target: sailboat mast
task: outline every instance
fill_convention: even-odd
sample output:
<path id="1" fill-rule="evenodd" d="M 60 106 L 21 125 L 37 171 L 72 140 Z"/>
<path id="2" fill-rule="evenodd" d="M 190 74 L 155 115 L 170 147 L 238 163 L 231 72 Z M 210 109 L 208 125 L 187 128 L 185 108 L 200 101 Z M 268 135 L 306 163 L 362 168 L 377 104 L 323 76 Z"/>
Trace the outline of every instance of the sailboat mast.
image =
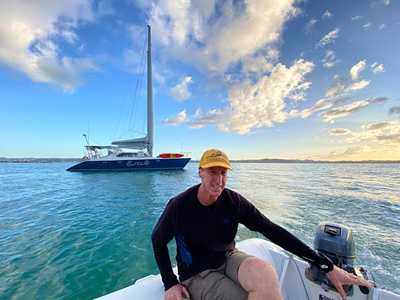
<path id="1" fill-rule="evenodd" d="M 148 38 L 147 61 L 147 135 L 148 143 L 147 150 L 149 155 L 153 157 L 153 133 L 154 127 L 153 129 L 154 124 L 153 109 L 153 102 L 152 79 L 152 72 L 151 49 L 151 28 L 149 24 L 148 27 Z"/>

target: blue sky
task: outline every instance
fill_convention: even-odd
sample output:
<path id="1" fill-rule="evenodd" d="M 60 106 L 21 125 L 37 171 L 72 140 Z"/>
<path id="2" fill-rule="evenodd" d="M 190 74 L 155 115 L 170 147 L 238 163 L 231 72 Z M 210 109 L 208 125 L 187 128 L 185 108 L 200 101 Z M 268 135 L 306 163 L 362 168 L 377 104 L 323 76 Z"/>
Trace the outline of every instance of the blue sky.
<path id="1" fill-rule="evenodd" d="M 206 148 L 215 147 L 225 150 L 232 158 L 288 158 L 342 160 L 375 159 L 400 159 L 400 133 L 399 58 L 400 2 L 395 0 L 351 1 L 210 1 L 145 1 L 141 0 L 111 1 L 106 0 L 94 1 L 81 0 L 65 1 L 21 1 L 1 1 L 0 8 L 0 157 L 80 157 L 84 155 L 82 133 L 88 133 L 91 143 L 108 144 L 113 140 L 141 136 L 145 130 L 145 98 L 143 70 L 143 52 L 146 36 L 146 24 L 152 25 L 155 116 L 155 153 L 185 151 L 197 159 Z"/>

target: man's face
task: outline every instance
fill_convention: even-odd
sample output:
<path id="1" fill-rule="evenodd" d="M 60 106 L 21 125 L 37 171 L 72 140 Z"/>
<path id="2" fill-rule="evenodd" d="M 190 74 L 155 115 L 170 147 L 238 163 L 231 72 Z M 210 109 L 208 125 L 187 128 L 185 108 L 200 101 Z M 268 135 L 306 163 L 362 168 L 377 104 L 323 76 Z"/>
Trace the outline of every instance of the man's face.
<path id="1" fill-rule="evenodd" d="M 206 169 L 200 168 L 199 170 L 199 174 L 202 180 L 202 184 L 205 189 L 209 194 L 211 196 L 217 198 L 222 192 L 224 190 L 227 179 L 227 177 L 228 169 L 221 167 L 213 167 L 209 168 L 204 168 Z"/>

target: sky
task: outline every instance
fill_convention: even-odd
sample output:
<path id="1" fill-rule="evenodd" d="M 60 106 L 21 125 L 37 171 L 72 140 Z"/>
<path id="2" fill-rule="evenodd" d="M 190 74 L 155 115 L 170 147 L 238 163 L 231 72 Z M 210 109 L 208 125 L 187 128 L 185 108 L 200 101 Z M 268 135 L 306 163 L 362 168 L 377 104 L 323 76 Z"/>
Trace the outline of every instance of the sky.
<path id="1" fill-rule="evenodd" d="M 201 0 L 150 1 L 138 0 L 112 1 L 108 0 L 30 1 L 0 1 L 0 157 L 83 157 L 85 144 L 84 133 L 92 144 L 108 145 L 114 140 L 144 136 L 146 130 L 145 85 L 145 61 L 146 25 L 150 23 L 152 30 L 153 78 L 155 116 L 155 154 L 166 152 L 185 152 L 197 160 L 207 148 L 220 148 L 233 159 L 275 158 L 329 160 L 400 160 L 400 61 L 398 57 L 400 50 L 400 0 L 321 1 L 267 0 L 227 1 Z"/>

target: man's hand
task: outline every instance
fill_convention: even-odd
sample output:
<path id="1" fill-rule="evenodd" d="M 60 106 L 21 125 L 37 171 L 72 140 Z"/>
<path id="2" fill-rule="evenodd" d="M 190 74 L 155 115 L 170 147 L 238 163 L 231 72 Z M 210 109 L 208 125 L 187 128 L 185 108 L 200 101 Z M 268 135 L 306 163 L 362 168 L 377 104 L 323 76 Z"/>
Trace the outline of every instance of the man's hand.
<path id="1" fill-rule="evenodd" d="M 342 269 L 335 266 L 334 266 L 333 270 L 327 273 L 328 278 L 335 287 L 341 296 L 343 300 L 347 299 L 346 298 L 346 294 L 343 288 L 343 285 L 349 285 L 354 284 L 369 287 L 367 288 L 372 288 L 373 286 L 372 284 L 363 278 L 357 276 L 353 274 L 349 273 Z"/>
<path id="2" fill-rule="evenodd" d="M 187 290 L 184 286 L 180 284 L 177 284 L 173 286 L 166 291 L 165 294 L 164 300 L 177 300 L 190 299 L 190 296 Z"/>

